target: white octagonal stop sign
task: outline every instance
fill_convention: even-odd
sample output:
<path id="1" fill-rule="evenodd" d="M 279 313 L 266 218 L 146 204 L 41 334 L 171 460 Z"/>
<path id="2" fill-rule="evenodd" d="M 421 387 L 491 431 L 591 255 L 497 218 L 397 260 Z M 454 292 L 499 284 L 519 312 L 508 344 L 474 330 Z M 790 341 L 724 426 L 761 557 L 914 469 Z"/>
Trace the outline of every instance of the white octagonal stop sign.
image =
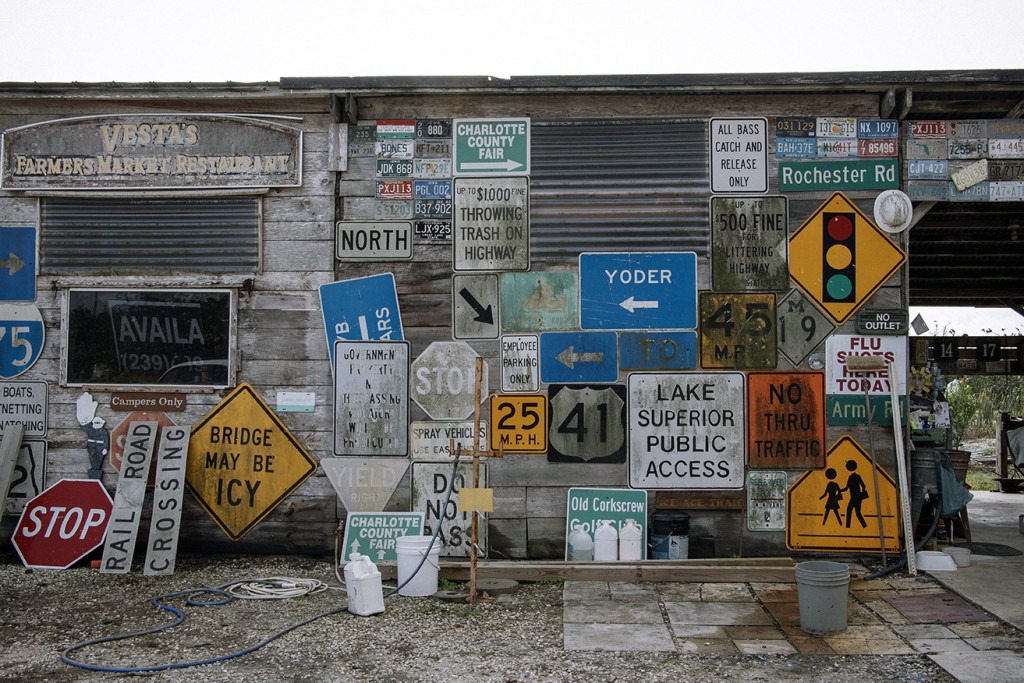
<path id="1" fill-rule="evenodd" d="M 451 342 L 433 342 L 412 364 L 412 397 L 433 420 L 460 420 L 468 418 L 475 411 L 476 381 L 475 373 L 477 353 L 468 343 L 455 341 Z M 481 390 L 481 400 L 488 395 L 488 367 L 485 361 L 482 365 Z"/>

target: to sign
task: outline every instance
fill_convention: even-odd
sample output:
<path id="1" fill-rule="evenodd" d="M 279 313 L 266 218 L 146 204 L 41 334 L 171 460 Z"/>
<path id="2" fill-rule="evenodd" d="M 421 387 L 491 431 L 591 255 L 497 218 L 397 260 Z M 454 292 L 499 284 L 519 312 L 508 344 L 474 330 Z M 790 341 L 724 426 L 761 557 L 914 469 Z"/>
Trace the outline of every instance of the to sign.
<path id="1" fill-rule="evenodd" d="M 530 270 L 529 185 L 527 178 L 502 178 L 490 179 L 460 178 L 455 181 L 453 256 L 454 271 L 479 270 Z"/>
<path id="2" fill-rule="evenodd" d="M 188 450 L 186 485 L 202 506 L 232 540 L 238 540 L 254 527 L 317 470 L 317 463 L 281 422 L 273 411 L 249 384 L 243 382 L 193 428 Z"/>
<path id="3" fill-rule="evenodd" d="M 619 364 L 621 370 L 682 370 L 695 368 L 697 364 L 697 349 L 696 332 L 690 331 L 652 331 L 624 332 L 619 333 Z"/>
<path id="4" fill-rule="evenodd" d="M 499 119 L 495 118 L 476 119 L 457 119 L 453 120 L 454 134 L 453 166 L 455 175 L 530 175 L 530 118 Z"/>
<path id="5" fill-rule="evenodd" d="M 457 339 L 496 339 L 498 335 L 498 279 L 496 274 L 462 275 L 453 275 L 453 336 Z"/>
<path id="6" fill-rule="evenodd" d="M 28 502 L 19 519 L 12 541 L 26 567 L 60 569 L 69 567 L 103 543 L 113 506 L 110 496 L 99 481 L 62 479 Z"/>
<path id="7" fill-rule="evenodd" d="M 534 272 L 525 273 L 501 273 L 501 326 L 504 331 L 520 331 L 576 329 L 579 325 L 579 311 L 578 304 L 579 294 L 578 277 L 575 273 L 563 272 Z"/>
<path id="8" fill-rule="evenodd" d="M 501 357 L 502 379 L 501 387 L 503 392 L 536 392 L 539 387 L 539 339 L 537 335 L 504 335 L 501 339 Z"/>
<path id="9" fill-rule="evenodd" d="M 334 402 L 334 455 L 406 456 L 408 452 L 409 361 L 409 342 L 353 342 L 339 341 L 335 343 Z"/>
<path id="10" fill-rule="evenodd" d="M 625 420 L 626 388 L 620 385 L 598 386 L 553 384 L 547 388 L 551 414 L 549 438 L 548 460 L 552 462 L 578 462 L 613 463 L 625 461 Z"/>
<path id="11" fill-rule="evenodd" d="M 545 383 L 590 382 L 615 382 L 618 377 L 617 336 L 615 332 L 545 332 L 540 335 L 540 355 L 541 381 Z"/>
<path id="12" fill-rule="evenodd" d="M 836 329 L 836 325 L 823 313 L 798 289 L 794 289 L 777 304 L 777 342 L 779 351 L 795 366 L 799 366 L 820 344 L 827 337 Z"/>
<path id="13" fill-rule="evenodd" d="M 790 238 L 790 273 L 792 280 L 837 323 L 842 324 L 868 300 L 906 261 L 906 254 L 897 246 L 854 204 L 841 193 L 836 192 L 812 214 Z"/>
<path id="14" fill-rule="evenodd" d="M 586 329 L 694 329 L 696 325 L 696 254 L 692 252 L 620 253 L 584 253 L 579 256 L 581 302 L 581 328 Z"/>
<path id="15" fill-rule="evenodd" d="M 411 364 L 414 380 L 412 396 L 429 417 L 436 420 L 463 420 L 476 411 L 476 381 L 475 372 L 477 352 L 465 342 L 434 342 Z M 484 361 L 480 380 L 481 396 L 488 390 L 488 364 Z"/>
<path id="16" fill-rule="evenodd" d="M 412 243 L 412 230 L 411 223 L 398 221 L 362 222 L 339 221 L 336 225 L 337 230 L 336 245 L 336 257 L 341 261 L 379 261 L 410 260 L 413 254 Z"/>
<path id="17" fill-rule="evenodd" d="M 742 373 L 697 373 L 675 374 L 633 373 L 628 376 L 629 436 L 629 479 L 631 487 L 645 489 L 738 489 L 743 487 L 744 457 L 744 378 Z"/>
<path id="18" fill-rule="evenodd" d="M 20 375 L 31 367 L 38 358 L 43 348 L 45 334 L 43 320 L 38 307 L 32 304 L 0 304 L 0 378 L 10 378 Z"/>
<path id="19" fill-rule="evenodd" d="M 758 198 L 714 197 L 710 200 L 712 233 L 712 287 L 715 292 L 780 291 L 787 289 L 789 285 L 788 254 L 788 214 L 787 199 L 781 196 Z"/>
<path id="20" fill-rule="evenodd" d="M 759 194 L 768 192 L 767 133 L 767 118 L 711 118 L 709 125 L 710 129 L 711 159 L 710 168 L 712 193 Z"/>
<path id="21" fill-rule="evenodd" d="M 818 468 L 824 464 L 826 422 L 825 417 L 825 373 L 751 372 L 747 376 L 748 387 L 747 393 L 748 465 L 752 468 Z"/>
<path id="22" fill-rule="evenodd" d="M 377 275 L 321 285 L 319 291 L 332 369 L 334 365 L 334 342 L 338 340 L 383 340 L 392 341 L 404 339 L 394 276 L 391 272 Z"/>
<path id="23" fill-rule="evenodd" d="M 575 525 L 580 525 L 592 536 L 599 525 L 604 521 L 611 521 L 616 530 L 620 530 L 628 519 L 633 519 L 642 531 L 641 547 L 646 549 L 648 533 L 647 524 L 647 492 L 628 489 L 598 489 L 573 487 L 568 490 L 566 525 L 566 560 L 568 560 L 568 539 Z"/>
<path id="24" fill-rule="evenodd" d="M 36 229 L 32 227 L 8 227 L 0 229 L 0 300 L 15 301 L 34 301 L 36 297 Z"/>
<path id="25" fill-rule="evenodd" d="M 500 447 L 505 453 L 544 453 L 548 447 L 548 435 L 549 413 L 547 396 L 540 394 L 492 394 L 489 398 L 489 450 L 497 451 Z"/>
<path id="26" fill-rule="evenodd" d="M 878 482 L 879 490 L 875 491 L 871 457 L 851 438 L 845 435 L 827 452 L 824 469 L 810 469 L 788 489 L 787 496 L 786 544 L 790 550 L 859 552 L 879 550 L 881 536 L 887 551 L 898 551 L 900 514 L 896 484 L 883 469 L 878 468 Z M 877 513 L 876 496 L 881 506 L 881 520 Z"/>
<path id="27" fill-rule="evenodd" d="M 347 558 L 356 553 L 367 556 L 374 562 L 397 562 L 397 539 L 407 535 L 419 535 L 423 534 L 424 512 L 350 512 L 346 521 L 342 546 L 343 550 L 343 557 Z"/>
<path id="28" fill-rule="evenodd" d="M 777 365 L 777 347 L 775 327 L 775 294 L 717 294 L 702 292 L 700 296 L 701 334 L 701 366 L 705 368 L 742 369 L 774 369 Z"/>

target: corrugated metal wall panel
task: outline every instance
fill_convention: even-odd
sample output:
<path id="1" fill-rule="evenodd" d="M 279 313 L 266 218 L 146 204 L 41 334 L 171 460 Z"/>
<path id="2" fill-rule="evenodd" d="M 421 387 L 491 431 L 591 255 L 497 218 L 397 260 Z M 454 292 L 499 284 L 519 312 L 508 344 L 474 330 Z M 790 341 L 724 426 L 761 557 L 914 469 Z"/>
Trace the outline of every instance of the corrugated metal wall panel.
<path id="1" fill-rule="evenodd" d="M 707 256 L 709 223 L 706 120 L 533 121 L 531 127 L 531 223 L 532 259 L 540 260 L 574 258 L 581 252 L 608 251 L 694 251 L 700 256 Z"/>
<path id="2" fill-rule="evenodd" d="M 43 273 L 175 272 L 256 273 L 259 263 L 260 199 L 255 197 L 205 199 L 137 199 L 45 198 L 41 200 L 40 260 Z"/>

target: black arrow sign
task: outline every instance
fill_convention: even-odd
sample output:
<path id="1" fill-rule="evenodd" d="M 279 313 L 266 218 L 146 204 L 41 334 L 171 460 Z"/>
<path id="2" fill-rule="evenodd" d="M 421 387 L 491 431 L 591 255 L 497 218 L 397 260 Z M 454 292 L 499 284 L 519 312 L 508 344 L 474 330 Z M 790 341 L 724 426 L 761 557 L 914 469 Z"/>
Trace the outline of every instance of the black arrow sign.
<path id="1" fill-rule="evenodd" d="M 459 293 L 466 301 L 477 315 L 473 319 L 478 322 L 490 325 L 493 324 L 493 319 L 492 306 L 488 305 L 485 309 L 466 288 L 462 288 Z"/>

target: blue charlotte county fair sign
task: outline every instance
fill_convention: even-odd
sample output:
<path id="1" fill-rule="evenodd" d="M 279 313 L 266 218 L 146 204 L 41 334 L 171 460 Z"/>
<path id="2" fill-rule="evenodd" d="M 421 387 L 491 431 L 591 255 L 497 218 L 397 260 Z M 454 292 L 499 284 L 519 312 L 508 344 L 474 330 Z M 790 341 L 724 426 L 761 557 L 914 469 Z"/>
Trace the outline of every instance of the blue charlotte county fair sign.
<path id="1" fill-rule="evenodd" d="M 9 228 L 0 228 L 0 300 L 13 301 L 34 301 L 36 294 L 35 266 L 36 244 L 36 229 L 32 227 L 13 227 Z"/>
<path id="2" fill-rule="evenodd" d="M 0 378 L 10 379 L 26 371 L 39 358 L 44 342 L 44 326 L 40 310 L 33 304 L 0 304 Z"/>
<path id="3" fill-rule="evenodd" d="M 586 253 L 579 256 L 581 329 L 695 329 L 697 324 L 696 254 L 692 252 L 659 252 L 655 253 Z"/>
<path id="4" fill-rule="evenodd" d="M 404 339 L 394 277 L 392 273 L 383 274 L 322 285 L 319 289 L 332 370 L 334 366 L 334 342 L 338 340 L 360 341 L 375 340 L 396 341 Z"/>
<path id="5" fill-rule="evenodd" d="M 615 332 L 550 332 L 540 334 L 540 376 L 543 383 L 615 382 L 618 377 L 617 336 Z"/>

